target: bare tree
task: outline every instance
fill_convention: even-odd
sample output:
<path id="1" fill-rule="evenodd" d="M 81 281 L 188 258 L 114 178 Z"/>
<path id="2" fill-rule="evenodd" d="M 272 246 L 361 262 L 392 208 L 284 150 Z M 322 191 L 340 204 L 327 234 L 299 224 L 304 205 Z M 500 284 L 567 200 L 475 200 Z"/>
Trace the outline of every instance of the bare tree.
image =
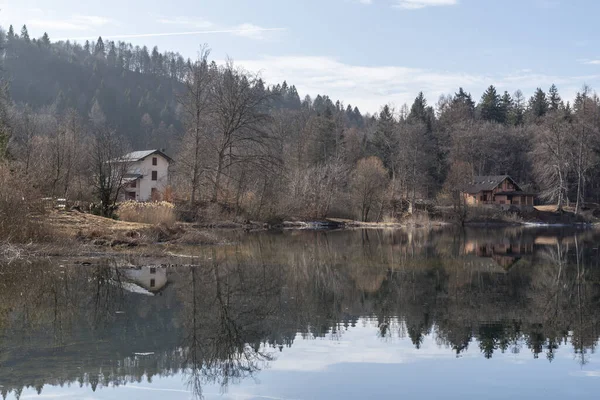
<path id="1" fill-rule="evenodd" d="M 575 103 L 576 109 L 572 139 L 573 143 L 570 148 L 572 164 L 576 174 L 576 200 L 575 213 L 578 214 L 585 198 L 585 190 L 587 174 L 597 161 L 596 160 L 597 155 L 594 150 L 592 144 L 598 142 L 598 128 L 595 123 L 598 113 L 598 99 L 596 95 L 592 96 L 590 87 L 585 84 L 582 90 L 578 95 Z"/>
<path id="2" fill-rule="evenodd" d="M 569 157 L 569 141 L 571 128 L 561 115 L 556 114 L 548 116 L 545 123 L 536 128 L 536 137 L 533 155 L 535 162 L 535 172 L 537 180 L 541 187 L 541 191 L 540 196 L 544 199 L 557 202 L 557 209 L 562 210 L 563 205 L 567 198 L 568 184 L 568 174 L 570 170 Z"/>
<path id="3" fill-rule="evenodd" d="M 384 167 L 382 161 L 378 158 L 374 156 L 360 160 L 352 174 L 351 181 L 352 192 L 355 199 L 355 203 L 360 210 L 360 217 L 362 221 L 368 221 L 370 211 L 375 204 L 380 201 L 388 183 L 388 172 Z"/>
<path id="4" fill-rule="evenodd" d="M 212 75 L 208 65 L 208 57 L 211 51 L 205 46 L 200 49 L 197 61 L 189 65 L 184 79 L 185 93 L 177 99 L 184 109 L 185 134 L 181 144 L 180 153 L 178 160 L 179 171 L 187 177 L 190 183 L 190 193 L 189 200 L 191 205 L 195 204 L 200 186 L 202 173 L 206 170 L 205 161 L 206 154 L 204 151 L 208 129 L 208 114 L 210 87 L 212 79 Z"/>
<path id="5" fill-rule="evenodd" d="M 410 205 L 409 212 L 412 212 L 418 194 L 427 195 L 430 178 L 428 169 L 432 164 L 432 147 L 431 138 L 424 124 L 420 123 L 405 123 L 400 125 L 400 150 L 398 154 L 398 163 L 405 189 L 405 197 L 409 199 Z"/>
<path id="6" fill-rule="evenodd" d="M 96 125 L 93 128 L 93 139 L 91 149 L 93 185 L 97 196 L 100 201 L 100 211 L 102 215 L 107 217 L 111 216 L 114 211 L 116 203 L 123 187 L 125 177 L 131 164 L 131 160 L 124 158 L 126 151 L 126 147 L 122 138 L 118 136 L 115 131 L 103 125 Z"/>
<path id="7" fill-rule="evenodd" d="M 452 205 L 454 214 L 459 223 L 463 225 L 467 217 L 468 211 L 468 207 L 463 192 L 465 186 L 472 182 L 473 176 L 473 167 L 467 163 L 459 161 L 454 161 L 450 166 L 446 181 L 445 180 L 444 191 L 450 198 Z"/>
<path id="8" fill-rule="evenodd" d="M 273 139 L 266 127 L 271 118 L 268 113 L 267 104 L 270 94 L 259 85 L 260 79 L 255 75 L 251 75 L 240 69 L 235 68 L 232 61 L 228 61 L 215 77 L 210 96 L 211 106 L 211 130 L 215 133 L 209 137 L 210 146 L 216 157 L 214 171 L 212 201 L 217 202 L 222 184 L 222 179 L 224 174 L 231 176 L 231 168 L 236 165 L 258 168 L 268 168 L 278 159 L 270 152 Z"/>

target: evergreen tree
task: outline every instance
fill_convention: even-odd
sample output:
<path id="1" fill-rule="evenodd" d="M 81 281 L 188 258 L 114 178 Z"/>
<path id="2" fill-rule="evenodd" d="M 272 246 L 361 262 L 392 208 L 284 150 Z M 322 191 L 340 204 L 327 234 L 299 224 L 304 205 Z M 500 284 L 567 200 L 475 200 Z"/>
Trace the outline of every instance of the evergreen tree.
<path id="1" fill-rule="evenodd" d="M 427 106 L 427 102 L 424 96 L 423 92 L 420 92 L 413 103 L 411 107 L 410 112 L 408 116 L 408 121 L 412 123 L 422 123 L 426 126 L 427 132 L 431 132 L 433 124 L 434 117 L 434 113 L 432 107 Z"/>
<path id="2" fill-rule="evenodd" d="M 353 110 L 354 118 L 357 124 L 357 126 L 362 127 L 364 124 L 364 120 L 362 115 L 359 109 L 355 106 Z"/>
<path id="3" fill-rule="evenodd" d="M 549 106 L 547 98 L 545 92 L 541 88 L 537 88 L 534 94 L 529 101 L 529 111 L 534 118 L 539 118 L 544 116 L 548 112 Z"/>
<path id="4" fill-rule="evenodd" d="M 552 84 L 549 90 L 549 109 L 552 111 L 557 111 L 561 105 L 561 98 L 555 85 L 553 84 Z"/>
<path id="5" fill-rule="evenodd" d="M 452 101 L 452 106 L 461 106 L 465 111 L 472 116 L 474 115 L 475 107 L 475 103 L 472 99 L 471 94 L 464 91 L 462 87 L 460 87 L 458 92 L 455 95 Z"/>
<path id="6" fill-rule="evenodd" d="M 375 155 L 381 159 L 385 167 L 392 173 L 395 171 L 395 157 L 398 146 L 398 138 L 395 129 L 395 123 L 391 108 L 386 104 L 379 113 L 379 117 L 377 123 L 377 128 L 374 134 L 373 143 L 373 148 Z"/>
<path id="7" fill-rule="evenodd" d="M 15 38 L 14 30 L 13 25 L 10 25 L 7 35 L 8 39 L 11 40 Z"/>
<path id="8" fill-rule="evenodd" d="M 23 25 L 22 29 L 21 30 L 21 39 L 23 39 L 26 43 L 30 43 L 30 39 L 26 25 Z"/>
<path id="9" fill-rule="evenodd" d="M 501 107 L 501 123 L 506 123 L 509 121 L 509 117 L 512 111 L 513 105 L 513 100 L 509 93 L 505 91 L 501 99 L 500 105 Z"/>
<path id="10" fill-rule="evenodd" d="M 117 53 L 115 45 L 113 41 L 110 41 L 108 46 L 107 61 L 108 65 L 111 66 L 118 67 L 117 62 Z"/>
<path id="11" fill-rule="evenodd" d="M 508 123 L 515 126 L 523 125 L 525 121 L 525 99 L 522 92 L 518 89 L 513 96 L 513 100 L 512 107 L 508 115 Z"/>
<path id="12" fill-rule="evenodd" d="M 105 46 L 101 36 L 99 37 L 94 48 L 94 55 L 102 57 L 106 56 L 105 55 Z"/>
<path id="13" fill-rule="evenodd" d="M 412 105 L 410 111 L 408 118 L 414 121 L 419 121 L 425 123 L 427 118 L 427 114 L 426 110 L 427 106 L 427 102 L 424 96 L 423 92 L 419 92 Z"/>
<path id="14" fill-rule="evenodd" d="M 569 101 L 567 102 L 562 111 L 563 111 L 564 120 L 570 123 L 573 121 L 573 111 Z"/>
<path id="15" fill-rule="evenodd" d="M 500 96 L 497 93 L 496 88 L 491 84 L 482 96 L 479 106 L 479 110 L 481 119 L 486 121 L 490 121 L 502 123 L 503 122 L 503 113 Z"/>
<path id="16" fill-rule="evenodd" d="M 41 44 L 45 47 L 50 47 L 51 42 L 50 41 L 48 34 L 45 32 L 42 37 L 40 41 Z"/>
<path id="17" fill-rule="evenodd" d="M 318 132 L 316 153 L 314 155 L 314 161 L 317 163 L 322 163 L 326 162 L 334 156 L 335 156 L 336 147 L 335 126 L 335 122 L 331 108 L 328 106 L 324 109 L 323 115 L 318 118 Z"/>

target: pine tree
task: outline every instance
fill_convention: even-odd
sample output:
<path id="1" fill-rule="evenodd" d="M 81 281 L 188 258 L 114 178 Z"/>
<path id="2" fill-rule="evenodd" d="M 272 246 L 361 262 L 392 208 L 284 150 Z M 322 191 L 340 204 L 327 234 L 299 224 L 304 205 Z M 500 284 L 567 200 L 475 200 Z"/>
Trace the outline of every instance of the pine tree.
<path id="1" fill-rule="evenodd" d="M 374 152 L 382 161 L 385 167 L 392 173 L 395 171 L 395 157 L 398 145 L 398 138 L 395 129 L 395 123 L 391 108 L 387 105 L 385 105 L 380 112 L 377 124 L 377 128 L 374 134 L 373 143 Z"/>
<path id="2" fill-rule="evenodd" d="M 489 121 L 503 123 L 503 116 L 500 96 L 497 93 L 496 88 L 491 84 L 482 96 L 479 106 L 480 116 L 482 120 Z"/>
<path id="3" fill-rule="evenodd" d="M 45 47 L 50 47 L 51 42 L 50 41 L 48 34 L 45 32 L 42 37 L 40 41 L 41 44 Z"/>
<path id="4" fill-rule="evenodd" d="M 513 96 L 512 107 L 508 115 L 508 123 L 515 126 L 523 125 L 525 118 L 525 99 L 522 92 L 518 89 Z"/>
<path id="5" fill-rule="evenodd" d="M 431 132 L 434 118 L 434 113 L 432 107 L 427 106 L 427 102 L 424 96 L 423 92 L 420 92 L 413 103 L 407 118 L 409 122 L 414 123 L 422 123 L 426 126 L 427 132 Z"/>
<path id="6" fill-rule="evenodd" d="M 99 37 L 96 43 L 94 50 L 94 55 L 102 57 L 106 56 L 105 55 L 105 48 L 104 43 L 102 39 L 102 37 Z"/>
<path id="7" fill-rule="evenodd" d="M 513 105 L 513 100 L 509 93 L 505 91 L 501 99 L 500 106 L 501 104 L 501 123 L 506 123 L 509 121 L 509 117 L 512 111 Z"/>
<path id="8" fill-rule="evenodd" d="M 412 105 L 410 111 L 408 118 L 417 121 L 425 122 L 427 117 L 426 112 L 427 102 L 424 96 L 423 92 L 419 92 Z"/>
<path id="9" fill-rule="evenodd" d="M 537 88 L 534 94 L 529 101 L 529 111 L 534 118 L 539 118 L 544 116 L 548 111 L 549 106 L 547 98 L 545 92 L 541 88 Z"/>
<path id="10" fill-rule="evenodd" d="M 472 115 L 474 115 L 475 103 L 472 99 L 471 94 L 464 91 L 462 87 L 460 87 L 458 92 L 455 95 L 452 101 L 452 106 L 458 106 L 458 105 L 462 106 L 466 111 Z"/>
<path id="11" fill-rule="evenodd" d="M 110 41 L 109 44 L 108 48 L 109 48 L 107 55 L 107 61 L 108 65 L 112 67 L 113 66 L 118 67 L 117 62 L 117 53 L 114 41 Z"/>
<path id="12" fill-rule="evenodd" d="M 564 120 L 570 123 L 573 122 L 573 111 L 569 101 L 567 102 L 562 111 L 563 111 L 563 116 Z"/>
<path id="13" fill-rule="evenodd" d="M 26 25 L 23 25 L 22 29 L 21 30 L 21 39 L 23 39 L 26 43 L 30 43 L 30 39 Z"/>
<path id="14" fill-rule="evenodd" d="M 10 25 L 7 35 L 8 39 L 11 40 L 15 38 L 14 30 L 13 25 Z"/>
<path id="15" fill-rule="evenodd" d="M 561 98 L 555 85 L 553 84 L 552 84 L 549 90 L 549 109 L 552 111 L 557 111 L 559 108 L 561 104 Z"/>

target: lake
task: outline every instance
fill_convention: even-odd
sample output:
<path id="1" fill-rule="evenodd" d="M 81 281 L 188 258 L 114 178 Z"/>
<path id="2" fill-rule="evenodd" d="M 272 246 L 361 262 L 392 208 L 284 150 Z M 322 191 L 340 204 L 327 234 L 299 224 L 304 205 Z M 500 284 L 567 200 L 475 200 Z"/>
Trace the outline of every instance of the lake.
<path id="1" fill-rule="evenodd" d="M 194 257 L 175 257 L 160 265 L 144 263 L 132 256 L 92 260 L 92 265 L 82 265 L 81 260 L 57 257 L 0 265 L 0 392 L 4 399 L 281 399 L 464 399 L 468 398 L 595 399 L 600 392 L 600 356 L 595 353 L 600 333 L 600 234 L 592 231 L 557 228 L 484 229 L 299 231 L 245 233 L 225 232 L 233 244 L 184 249 Z"/>

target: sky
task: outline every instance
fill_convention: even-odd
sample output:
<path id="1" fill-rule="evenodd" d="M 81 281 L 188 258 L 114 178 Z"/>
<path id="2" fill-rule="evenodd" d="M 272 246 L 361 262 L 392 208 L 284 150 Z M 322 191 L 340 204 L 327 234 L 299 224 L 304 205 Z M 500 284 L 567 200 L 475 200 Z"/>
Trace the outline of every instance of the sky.
<path id="1" fill-rule="evenodd" d="M 584 83 L 600 91 L 600 50 L 595 44 L 600 41 L 600 31 L 596 28 L 595 19 L 600 13 L 600 1 L 592 0 L 195 0 L 106 0 L 99 2 L 72 0 L 0 0 L 0 25 L 5 28 L 12 23 L 17 31 L 26 23 L 31 37 L 39 37 L 46 31 L 52 40 L 69 39 L 81 42 L 100 36 L 178 52 L 193 59 L 203 43 L 212 49 L 211 57 L 219 62 L 229 57 L 239 66 L 259 74 L 270 84 L 286 81 L 297 86 L 301 95 L 326 94 L 346 105 L 358 106 L 363 112 L 376 112 L 386 103 L 398 108 L 405 103 L 411 104 L 419 91 L 424 91 L 430 105 L 435 105 L 441 95 L 455 93 L 459 86 L 472 93 L 476 101 L 491 83 L 501 92 L 521 90 L 528 98 L 538 86 L 546 90 L 554 82 L 565 100 L 571 100 Z"/>
<path id="2" fill-rule="evenodd" d="M 274 358 L 251 378 L 235 379 L 225 390 L 217 384 L 204 384 L 203 391 L 206 400 L 265 400 L 399 398 L 404 399 L 495 399 L 520 398 L 545 400 L 564 399 L 596 399 L 600 364 L 594 355 L 588 355 L 588 364 L 581 367 L 570 346 L 563 346 L 556 351 L 556 358 L 550 364 L 543 353 L 537 360 L 523 343 L 520 353 L 495 351 L 491 359 L 484 359 L 477 341 L 472 341 L 460 358 L 456 358 L 454 351 L 438 343 L 432 334 L 427 335 L 418 351 L 407 337 L 399 338 L 397 334 L 384 338 L 379 337 L 378 321 L 361 319 L 356 326 L 345 331 L 338 336 L 305 340 L 297 335 L 292 346 L 280 352 L 269 347 L 262 349 Z M 190 400 L 188 378 L 179 374 L 168 377 L 153 376 L 151 385 L 143 380 L 115 387 L 101 387 L 93 393 L 88 385 L 81 388 L 77 385 L 44 386 L 41 397 L 36 394 L 34 388 L 26 388 L 19 399 L 36 400 L 43 398 L 70 400 L 161 400 L 165 399 Z"/>

